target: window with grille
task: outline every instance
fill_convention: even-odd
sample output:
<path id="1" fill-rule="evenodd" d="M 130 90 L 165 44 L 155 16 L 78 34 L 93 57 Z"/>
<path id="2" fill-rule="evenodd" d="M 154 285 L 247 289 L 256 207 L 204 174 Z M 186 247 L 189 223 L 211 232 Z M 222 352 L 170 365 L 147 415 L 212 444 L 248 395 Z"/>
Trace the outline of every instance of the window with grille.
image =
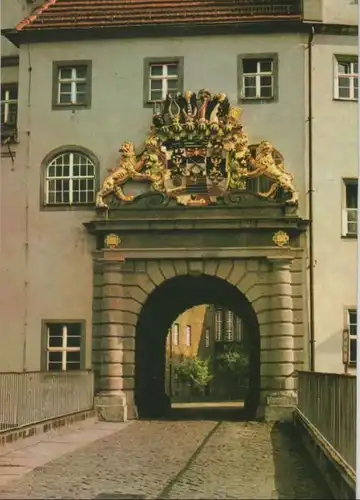
<path id="1" fill-rule="evenodd" d="M 239 342 L 243 340 L 242 327 L 243 329 L 241 318 L 237 317 L 231 310 L 225 309 L 217 309 L 215 312 L 215 342 L 232 342 L 234 341 Z"/>
<path id="2" fill-rule="evenodd" d="M 5 125 L 10 126 L 16 128 L 17 124 L 18 98 L 18 83 L 12 83 L 10 84 L 5 84 L 1 85 L 1 126 Z"/>
<path id="3" fill-rule="evenodd" d="M 357 311 L 354 309 L 350 309 L 348 312 L 348 318 L 349 340 L 349 356 L 348 360 L 350 365 L 355 365 L 357 361 Z"/>
<path id="4" fill-rule="evenodd" d="M 80 61 L 75 63 L 57 62 L 54 63 L 54 76 L 53 103 L 54 107 L 89 107 L 91 99 L 91 61 Z"/>
<path id="5" fill-rule="evenodd" d="M 172 337 L 173 345 L 178 346 L 179 344 L 179 325 L 178 323 L 174 323 L 172 326 Z"/>
<path id="6" fill-rule="evenodd" d="M 258 99 L 264 100 L 275 98 L 276 94 L 277 76 L 277 65 L 276 63 L 277 59 L 275 55 L 263 57 L 259 56 L 253 57 L 240 56 L 240 98 L 245 100 Z"/>
<path id="7" fill-rule="evenodd" d="M 148 101 L 154 103 L 163 101 L 168 94 L 175 95 L 180 92 L 179 71 L 179 64 L 175 62 L 173 63 L 155 63 L 149 65 L 149 90 Z"/>
<path id="8" fill-rule="evenodd" d="M 217 342 L 222 340 L 223 318 L 223 314 L 221 310 L 216 310 L 215 313 L 215 341 L 217 341 Z"/>
<path id="9" fill-rule="evenodd" d="M 60 323 L 52 322 L 46 324 L 46 369 L 49 371 L 62 371 L 79 370 L 81 367 L 81 350 L 83 331 L 83 323 Z"/>
<path id="10" fill-rule="evenodd" d="M 343 210 L 343 236 L 357 236 L 357 224 L 358 202 L 358 182 L 354 179 L 344 181 L 345 187 L 345 206 Z"/>
<path id="11" fill-rule="evenodd" d="M 230 342 L 234 340 L 234 316 L 232 311 L 228 309 L 225 313 L 225 324 L 224 339 L 226 342 Z"/>
<path id="12" fill-rule="evenodd" d="M 93 204 L 95 200 L 95 190 L 96 170 L 94 162 L 87 156 L 81 152 L 69 151 L 58 155 L 46 166 L 45 193 L 45 205 L 72 205 Z"/>
<path id="13" fill-rule="evenodd" d="M 335 69 L 335 98 L 343 100 L 358 100 L 358 60 L 357 56 L 336 56 Z"/>
<path id="14" fill-rule="evenodd" d="M 192 340 L 191 337 L 191 327 L 190 325 L 186 325 L 185 328 L 185 343 L 186 347 L 190 347 L 191 345 Z"/>

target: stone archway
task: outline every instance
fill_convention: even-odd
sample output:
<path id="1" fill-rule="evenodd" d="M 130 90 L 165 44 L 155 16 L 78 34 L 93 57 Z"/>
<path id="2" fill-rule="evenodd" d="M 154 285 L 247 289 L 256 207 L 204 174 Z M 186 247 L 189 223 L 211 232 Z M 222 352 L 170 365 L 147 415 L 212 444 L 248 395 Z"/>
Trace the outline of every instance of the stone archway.
<path id="1" fill-rule="evenodd" d="M 204 274 L 187 274 L 168 279 L 159 286 L 150 294 L 141 311 L 136 329 L 135 350 L 135 401 L 140 417 L 146 417 L 161 416 L 166 407 L 166 402 L 164 378 L 165 360 L 165 343 L 168 330 L 171 324 L 180 313 L 193 306 L 208 303 L 231 309 L 235 314 L 243 319 L 250 331 L 250 377 L 249 392 L 246 399 L 246 409 L 249 415 L 255 415 L 256 410 L 259 403 L 260 377 L 260 331 L 255 311 L 245 296 L 237 287 L 218 277 Z"/>
<path id="2" fill-rule="evenodd" d="M 196 276 L 208 276 L 229 290 L 236 290 L 227 295 L 226 306 L 234 301 L 235 310 L 241 304 L 258 325 L 259 364 L 257 377 L 253 376 L 253 389 L 259 383 L 257 417 L 274 420 L 288 416 L 295 402 L 294 314 L 292 277 L 294 268 L 301 266 L 301 257 L 294 252 L 285 254 L 279 249 L 254 252 L 243 252 L 244 258 L 235 257 L 237 251 L 218 250 L 218 258 L 192 258 L 190 251 L 186 260 L 175 251 L 166 258 L 159 258 L 147 259 L 141 258 L 124 260 L 120 250 L 104 250 L 96 264 L 94 303 L 93 355 L 96 380 L 97 406 L 99 412 L 106 420 L 121 420 L 135 417 L 137 413 L 135 402 L 135 385 L 138 357 L 136 353 L 137 342 L 136 335 L 143 336 L 148 329 L 146 317 L 152 309 L 151 302 L 159 304 L 162 300 L 156 297 L 174 281 L 186 278 L 194 280 Z M 164 328 L 170 324 L 177 307 L 173 306 L 164 317 Z M 205 291 L 200 300 L 205 300 Z M 181 308 L 187 305 L 183 301 Z M 294 267 L 293 260 L 298 261 Z M 177 304 L 176 299 L 170 303 Z"/>

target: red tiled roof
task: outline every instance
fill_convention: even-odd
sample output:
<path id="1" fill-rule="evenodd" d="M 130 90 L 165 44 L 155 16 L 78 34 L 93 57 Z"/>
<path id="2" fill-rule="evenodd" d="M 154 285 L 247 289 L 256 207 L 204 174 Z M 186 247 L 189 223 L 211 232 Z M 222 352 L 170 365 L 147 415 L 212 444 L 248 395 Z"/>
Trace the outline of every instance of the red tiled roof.
<path id="1" fill-rule="evenodd" d="M 16 31 L 22 31 L 101 28 L 112 27 L 179 25 L 199 24 L 204 25 L 235 24 L 241 22 L 248 22 L 276 20 L 300 20 L 301 14 L 301 0 L 178 0 L 47 0 L 44 4 L 16 26 Z"/>

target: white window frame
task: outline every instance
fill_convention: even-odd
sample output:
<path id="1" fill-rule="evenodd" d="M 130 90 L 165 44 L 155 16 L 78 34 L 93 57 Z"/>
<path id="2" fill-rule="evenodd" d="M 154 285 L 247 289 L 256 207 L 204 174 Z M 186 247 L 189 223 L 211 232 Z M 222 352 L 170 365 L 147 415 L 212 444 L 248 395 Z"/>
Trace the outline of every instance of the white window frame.
<path id="1" fill-rule="evenodd" d="M 223 339 L 223 314 L 222 310 L 216 308 L 215 313 L 215 341 L 220 343 Z"/>
<path id="2" fill-rule="evenodd" d="M 191 325 L 186 325 L 185 328 L 185 346 L 187 347 L 191 347 L 192 342 L 191 335 Z"/>
<path id="3" fill-rule="evenodd" d="M 344 192 L 343 197 L 343 209 L 342 232 L 342 236 L 350 236 L 357 237 L 358 227 L 357 220 L 358 222 L 358 208 L 347 207 L 347 186 L 354 185 L 358 186 L 358 183 L 356 179 L 343 179 L 343 188 Z M 356 225 L 357 229 L 356 232 L 352 231 L 349 231 L 350 224 L 354 224 L 355 221 L 350 218 L 350 214 L 355 214 Z"/>
<path id="4" fill-rule="evenodd" d="M 63 151 L 55 156 L 46 166 L 45 179 L 45 205 L 50 206 L 55 206 L 86 205 L 95 203 L 96 185 L 96 164 L 85 154 L 78 151 Z M 69 180 L 69 201 L 63 202 L 49 202 L 49 188 L 50 182 L 56 180 Z M 84 202 L 76 201 L 75 204 L 73 200 L 74 190 L 73 185 L 75 180 L 86 180 L 91 178 L 93 181 L 93 200 Z M 49 170 L 62 155 L 69 155 L 69 176 L 49 176 Z M 92 165 L 93 171 L 93 175 L 80 175 L 74 176 L 74 158 L 76 154 L 86 159 L 89 163 L 88 167 Z M 85 191 L 90 193 L 90 190 Z"/>
<path id="5" fill-rule="evenodd" d="M 180 342 L 180 328 L 179 323 L 173 323 L 172 328 L 172 343 L 174 346 L 178 346 Z"/>
<path id="6" fill-rule="evenodd" d="M 70 105 L 86 105 L 87 93 L 88 89 L 86 87 L 84 94 L 84 102 L 77 102 L 77 85 L 80 83 L 85 83 L 87 86 L 87 69 L 85 77 L 77 77 L 77 69 L 85 65 L 77 65 L 75 66 L 60 66 L 58 69 L 58 84 L 57 101 L 57 105 L 63 106 Z M 71 101 L 61 102 L 60 97 L 62 93 L 61 88 L 62 84 L 71 84 Z M 71 69 L 71 78 L 61 78 L 61 71 L 64 69 Z M 65 93 L 68 94 L 68 92 Z"/>
<path id="7" fill-rule="evenodd" d="M 229 310 L 225 310 L 225 320 L 224 337 L 224 341 L 227 342 L 233 342 L 234 340 L 234 316 L 233 311 Z"/>
<path id="8" fill-rule="evenodd" d="M 4 107 L 4 119 L 3 124 L 7 124 L 8 122 L 8 118 L 10 114 L 10 105 L 15 104 L 18 106 L 18 96 L 15 100 L 10 98 L 11 89 L 5 87 L 11 87 L 16 88 L 16 84 L 4 84 L 5 90 L 4 95 L 4 99 L 1 99 L 1 107 Z M 15 121 L 14 126 L 16 126 L 17 122 L 17 117 L 16 115 Z M 17 94 L 17 89 L 16 92 Z"/>
<path id="9" fill-rule="evenodd" d="M 348 309 L 347 314 L 347 318 L 349 337 L 348 358 L 348 364 L 351 366 L 356 366 L 356 360 L 352 360 L 351 357 L 351 340 L 355 340 L 357 344 L 357 313 L 356 309 Z M 355 313 L 356 323 L 351 323 L 350 317 Z M 351 326 L 355 326 L 356 328 L 356 334 L 351 333 Z"/>
<path id="10" fill-rule="evenodd" d="M 154 103 L 161 102 L 165 100 L 169 92 L 168 87 L 168 80 L 179 80 L 179 66 L 178 62 L 158 63 L 154 62 L 149 64 L 149 94 L 148 98 L 150 103 Z M 158 100 L 152 100 L 152 91 L 151 82 L 154 80 L 162 80 L 162 88 L 157 90 L 161 90 L 162 94 L 162 99 Z M 152 67 L 156 66 L 162 67 L 162 74 L 160 75 L 152 76 Z M 176 66 L 177 71 L 175 75 L 169 75 L 168 70 L 169 66 Z"/>
<path id="11" fill-rule="evenodd" d="M 274 89 L 274 59 L 266 57 L 257 59 L 255 58 L 249 58 L 245 57 L 242 61 L 242 65 L 246 61 L 252 60 L 256 62 L 256 72 L 252 73 L 246 73 L 242 69 L 242 99 L 247 100 L 258 99 L 264 100 L 269 99 L 273 99 L 275 94 Z M 271 77 L 271 96 L 261 96 L 261 77 L 264 76 Z M 255 76 L 255 83 L 256 95 L 250 97 L 246 96 L 245 92 L 246 84 L 246 78 Z M 271 71 L 261 71 L 261 63 L 268 60 L 271 64 Z"/>
<path id="12" fill-rule="evenodd" d="M 49 352 L 58 352 L 62 353 L 62 371 L 66 371 L 67 357 L 67 353 L 72 352 L 80 352 L 80 357 L 81 355 L 82 332 L 80 334 L 80 347 L 71 347 L 67 346 L 68 331 L 66 323 L 62 325 L 62 347 L 50 347 L 49 343 L 50 339 L 50 331 L 51 325 L 61 325 L 61 323 L 50 323 L 52 324 L 47 324 L 46 329 L 47 342 L 46 363 L 46 368 L 49 372 Z M 81 368 L 81 357 L 80 359 L 80 370 Z"/>
<path id="13" fill-rule="evenodd" d="M 354 68 L 354 64 L 358 64 L 358 58 L 356 55 L 352 56 L 346 55 L 335 55 L 334 81 L 334 95 L 335 99 L 346 101 L 357 101 L 359 97 L 355 97 L 355 86 L 354 82 L 356 78 L 358 81 L 358 72 L 355 72 Z M 343 97 L 339 95 L 339 78 L 349 78 L 349 85 L 350 93 L 349 97 Z M 350 73 L 340 73 L 339 68 L 341 64 L 350 64 Z"/>

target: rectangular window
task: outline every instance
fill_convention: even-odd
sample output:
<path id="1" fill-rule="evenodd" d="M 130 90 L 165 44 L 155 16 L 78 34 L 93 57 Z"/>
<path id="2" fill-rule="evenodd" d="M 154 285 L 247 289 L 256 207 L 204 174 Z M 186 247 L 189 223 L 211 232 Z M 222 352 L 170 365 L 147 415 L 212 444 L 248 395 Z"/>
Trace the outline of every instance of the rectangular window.
<path id="1" fill-rule="evenodd" d="M 335 67 L 335 85 L 334 94 L 336 99 L 347 100 L 358 100 L 358 60 L 357 56 L 336 56 Z"/>
<path id="2" fill-rule="evenodd" d="M 205 346 L 207 349 L 210 345 L 210 329 L 208 328 L 206 328 L 205 333 Z"/>
<path id="3" fill-rule="evenodd" d="M 241 318 L 240 319 L 237 315 L 235 318 L 235 339 L 237 342 L 241 342 L 243 339 L 243 333 L 242 328 L 243 330 L 243 324 Z"/>
<path id="4" fill-rule="evenodd" d="M 357 224 L 358 202 L 358 182 L 354 179 L 344 181 L 345 187 L 345 206 L 343 210 L 343 236 L 357 236 Z"/>
<path id="5" fill-rule="evenodd" d="M 145 106 L 149 106 L 156 107 L 156 103 L 159 103 L 165 100 L 168 94 L 173 95 L 183 91 L 183 57 L 178 58 L 169 58 L 167 59 L 149 58 L 144 59 L 144 100 Z"/>
<path id="6" fill-rule="evenodd" d="M 12 83 L 10 84 L 5 84 L 1 85 L 1 125 L 7 125 L 16 128 L 17 124 L 18 98 L 18 83 Z"/>
<path id="7" fill-rule="evenodd" d="M 348 312 L 348 319 L 349 341 L 349 348 L 348 361 L 350 365 L 356 365 L 357 359 L 357 311 L 354 309 L 350 309 Z"/>
<path id="8" fill-rule="evenodd" d="M 227 342 L 232 342 L 234 338 L 234 316 L 232 311 L 228 310 L 226 311 L 225 312 L 225 331 L 224 340 Z"/>
<path id="9" fill-rule="evenodd" d="M 215 313 L 215 341 L 219 342 L 220 341 L 222 340 L 223 319 L 223 315 L 221 310 L 216 310 Z"/>
<path id="10" fill-rule="evenodd" d="M 174 323 L 172 326 L 172 335 L 173 345 L 178 346 L 179 344 L 179 325 L 178 323 Z"/>
<path id="11" fill-rule="evenodd" d="M 277 96 L 277 54 L 264 54 L 262 55 L 247 55 L 239 56 L 239 92 L 240 100 L 264 100 L 275 99 Z"/>
<path id="12" fill-rule="evenodd" d="M 190 347 L 191 345 L 191 327 L 190 325 L 186 325 L 185 330 L 185 343 L 186 347 Z"/>
<path id="13" fill-rule="evenodd" d="M 149 81 L 149 102 L 157 102 L 165 100 L 165 99 L 168 94 L 175 95 L 179 90 L 178 65 L 177 63 L 166 63 L 162 64 L 150 64 Z"/>
<path id="14" fill-rule="evenodd" d="M 64 371 L 79 370 L 81 367 L 81 351 L 83 332 L 83 322 L 60 323 L 50 322 L 45 324 L 46 334 L 46 370 L 51 371 Z"/>
<path id="15" fill-rule="evenodd" d="M 73 62 L 54 62 L 53 87 L 53 108 L 83 108 L 90 107 L 91 95 L 91 61 L 77 61 Z"/>

